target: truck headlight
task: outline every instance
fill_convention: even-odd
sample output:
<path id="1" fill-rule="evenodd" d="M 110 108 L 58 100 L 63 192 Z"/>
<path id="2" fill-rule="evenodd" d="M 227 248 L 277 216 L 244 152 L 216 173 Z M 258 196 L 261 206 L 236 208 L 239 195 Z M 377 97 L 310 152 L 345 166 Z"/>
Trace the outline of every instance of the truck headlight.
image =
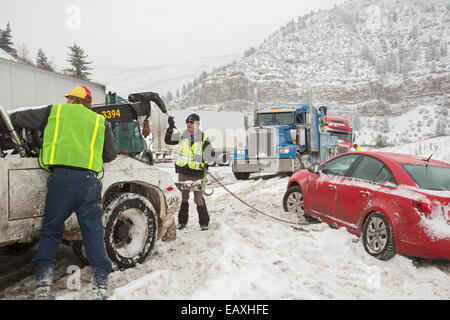
<path id="1" fill-rule="evenodd" d="M 238 156 L 245 156 L 245 150 L 237 150 L 236 153 Z"/>
<path id="2" fill-rule="evenodd" d="M 280 148 L 279 151 L 280 154 L 289 154 L 290 152 L 290 148 Z"/>

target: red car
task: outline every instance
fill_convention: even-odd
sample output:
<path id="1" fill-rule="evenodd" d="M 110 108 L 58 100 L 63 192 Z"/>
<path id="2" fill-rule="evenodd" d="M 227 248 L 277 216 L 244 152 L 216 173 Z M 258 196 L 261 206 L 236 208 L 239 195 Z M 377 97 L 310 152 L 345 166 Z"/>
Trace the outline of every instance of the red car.
<path id="1" fill-rule="evenodd" d="M 334 227 L 346 227 L 349 232 L 362 238 L 364 247 L 369 254 L 381 260 L 391 259 L 396 253 L 409 256 L 450 260 L 450 165 L 444 162 L 428 159 L 423 159 L 409 155 L 375 152 L 353 152 L 340 155 L 318 166 L 313 166 L 308 170 L 299 171 L 291 177 L 283 200 L 284 210 L 304 215 L 308 219 L 312 217 L 323 221 Z"/>

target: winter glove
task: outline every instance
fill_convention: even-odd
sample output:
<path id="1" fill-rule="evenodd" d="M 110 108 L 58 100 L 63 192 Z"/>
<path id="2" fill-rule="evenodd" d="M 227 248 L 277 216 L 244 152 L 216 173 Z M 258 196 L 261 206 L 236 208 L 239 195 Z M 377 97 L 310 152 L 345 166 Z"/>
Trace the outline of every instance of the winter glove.
<path id="1" fill-rule="evenodd" d="M 175 128 L 175 124 L 174 117 L 170 116 L 168 119 L 169 128 Z"/>
<path id="2" fill-rule="evenodd" d="M 144 138 L 147 138 L 149 136 L 150 132 L 149 121 L 148 116 L 144 121 L 144 127 L 143 125 L 142 136 L 143 134 Z"/>

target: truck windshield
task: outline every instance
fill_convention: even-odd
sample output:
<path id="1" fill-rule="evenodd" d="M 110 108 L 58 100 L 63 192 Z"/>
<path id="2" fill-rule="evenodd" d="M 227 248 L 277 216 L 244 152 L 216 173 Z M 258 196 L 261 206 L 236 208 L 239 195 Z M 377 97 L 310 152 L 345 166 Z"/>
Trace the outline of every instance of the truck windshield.
<path id="1" fill-rule="evenodd" d="M 348 141 L 348 142 L 352 142 L 352 138 L 350 133 L 341 132 L 333 131 L 328 130 L 329 133 L 334 136 L 341 140 Z"/>
<path id="2" fill-rule="evenodd" d="M 257 125 L 289 125 L 294 124 L 295 118 L 295 113 L 293 112 L 283 112 L 281 113 L 261 113 L 257 114 Z"/>
<path id="3" fill-rule="evenodd" d="M 446 167 L 430 166 L 422 165 L 402 164 L 402 166 L 405 170 L 418 186 L 420 189 L 435 190 L 445 190 L 450 191 L 450 168 Z"/>

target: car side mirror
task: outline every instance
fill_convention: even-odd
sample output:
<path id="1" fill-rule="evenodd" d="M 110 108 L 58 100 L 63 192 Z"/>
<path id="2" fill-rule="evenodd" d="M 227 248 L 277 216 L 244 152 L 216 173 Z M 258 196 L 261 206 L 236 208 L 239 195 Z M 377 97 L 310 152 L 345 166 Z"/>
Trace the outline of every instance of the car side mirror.
<path id="1" fill-rule="evenodd" d="M 316 174 L 319 174 L 319 165 L 311 165 L 313 166 L 309 167 L 309 171 Z"/>

